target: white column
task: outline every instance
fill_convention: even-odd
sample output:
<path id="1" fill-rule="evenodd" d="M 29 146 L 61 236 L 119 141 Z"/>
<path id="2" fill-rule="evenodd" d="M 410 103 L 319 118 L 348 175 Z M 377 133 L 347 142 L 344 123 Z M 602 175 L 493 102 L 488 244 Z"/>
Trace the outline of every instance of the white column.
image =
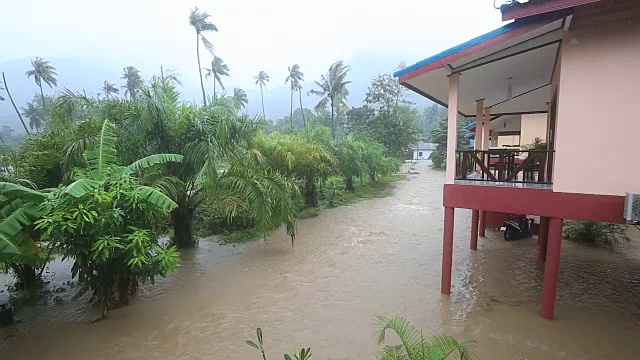
<path id="1" fill-rule="evenodd" d="M 492 108 L 489 107 L 485 108 L 484 119 L 484 123 L 483 144 L 482 150 L 489 150 L 490 130 L 491 109 Z"/>
<path id="2" fill-rule="evenodd" d="M 474 150 L 482 150 L 483 138 L 484 131 L 483 112 L 483 107 L 484 99 L 476 100 L 476 126 L 474 146 Z"/>
<path id="3" fill-rule="evenodd" d="M 455 180 L 456 166 L 457 133 L 458 100 L 459 80 L 461 74 L 457 73 L 449 76 L 448 116 L 447 152 L 446 173 L 445 184 L 453 184 Z"/>

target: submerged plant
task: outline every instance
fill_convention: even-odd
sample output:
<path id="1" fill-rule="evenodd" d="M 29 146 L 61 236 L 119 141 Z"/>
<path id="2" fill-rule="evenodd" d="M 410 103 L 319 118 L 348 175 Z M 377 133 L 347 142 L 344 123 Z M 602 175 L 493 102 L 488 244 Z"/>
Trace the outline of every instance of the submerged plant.
<path id="1" fill-rule="evenodd" d="M 563 231 L 564 238 L 589 244 L 613 248 L 621 242 L 629 242 L 630 240 L 627 234 L 626 226 L 621 224 L 587 221 L 575 220 L 575 221 L 566 221 Z"/>
<path id="2" fill-rule="evenodd" d="M 403 317 L 388 318 L 381 315 L 375 315 L 377 330 L 376 331 L 378 344 L 384 347 L 379 353 L 379 360 L 441 360 L 452 359 L 469 360 L 473 358 L 473 348 L 476 342 L 468 341 L 459 342 L 451 336 L 441 335 L 426 338 Z M 304 347 L 295 351 L 293 355 L 284 354 L 284 360 L 309 360 L 312 355 L 309 348 Z M 256 332 L 258 343 L 251 340 L 245 340 L 245 343 L 261 352 L 263 360 L 267 360 L 263 345 L 262 329 L 257 327 Z M 400 339 L 401 345 L 385 345 L 386 334 L 387 330 L 393 331 Z"/>

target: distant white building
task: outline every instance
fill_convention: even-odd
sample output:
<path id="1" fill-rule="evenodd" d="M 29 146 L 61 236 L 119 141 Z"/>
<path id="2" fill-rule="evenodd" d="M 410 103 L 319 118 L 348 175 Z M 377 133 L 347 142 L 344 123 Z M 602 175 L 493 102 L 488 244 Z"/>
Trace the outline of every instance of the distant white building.
<path id="1" fill-rule="evenodd" d="M 408 160 L 428 160 L 430 155 L 432 151 L 436 149 L 437 144 L 422 142 L 421 140 L 417 145 L 417 149 L 415 144 L 411 145 L 407 154 L 408 156 Z"/>

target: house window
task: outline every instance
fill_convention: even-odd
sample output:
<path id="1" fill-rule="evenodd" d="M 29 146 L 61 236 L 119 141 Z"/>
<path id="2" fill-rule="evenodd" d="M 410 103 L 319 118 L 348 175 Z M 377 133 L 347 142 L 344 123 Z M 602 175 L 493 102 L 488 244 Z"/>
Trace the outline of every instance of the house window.
<path id="1" fill-rule="evenodd" d="M 418 154 L 421 158 L 423 156 L 423 152 L 419 152 Z"/>

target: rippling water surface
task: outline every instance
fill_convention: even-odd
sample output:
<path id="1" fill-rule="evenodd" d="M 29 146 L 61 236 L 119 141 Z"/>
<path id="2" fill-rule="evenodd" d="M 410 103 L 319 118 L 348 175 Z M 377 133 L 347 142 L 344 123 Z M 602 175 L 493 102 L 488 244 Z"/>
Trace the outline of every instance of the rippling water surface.
<path id="1" fill-rule="evenodd" d="M 0 359 L 260 359 L 258 352 L 244 344 L 259 325 L 264 330 L 266 347 L 273 360 L 300 346 L 311 346 L 315 358 L 374 359 L 376 348 L 371 321 L 375 313 L 406 316 L 426 334 L 448 333 L 462 339 L 476 339 L 478 359 L 637 359 L 640 347 L 640 236 L 634 232 L 635 242 L 613 252 L 563 242 L 556 321 L 544 321 L 538 315 L 544 267 L 536 262 L 536 240 L 506 242 L 490 231 L 487 239 L 480 239 L 478 252 L 468 251 L 470 210 L 456 210 L 452 296 L 439 295 L 442 244 L 442 185 L 445 175 L 420 164 L 418 174 L 398 183 L 393 197 L 369 200 L 323 212 L 319 217 L 300 221 L 295 249 L 283 232 L 275 232 L 267 241 L 237 246 L 220 246 L 212 239 L 201 241 L 199 248 L 182 252 L 182 266 L 178 274 L 158 281 L 155 286 L 143 286 L 131 306 L 111 312 L 108 320 L 89 325 L 100 309 L 70 299 L 72 291 L 61 293 L 64 302 L 21 311 L 19 324 L 0 330 Z M 68 280 L 68 263 L 54 262 L 48 270 L 54 283 Z"/>

